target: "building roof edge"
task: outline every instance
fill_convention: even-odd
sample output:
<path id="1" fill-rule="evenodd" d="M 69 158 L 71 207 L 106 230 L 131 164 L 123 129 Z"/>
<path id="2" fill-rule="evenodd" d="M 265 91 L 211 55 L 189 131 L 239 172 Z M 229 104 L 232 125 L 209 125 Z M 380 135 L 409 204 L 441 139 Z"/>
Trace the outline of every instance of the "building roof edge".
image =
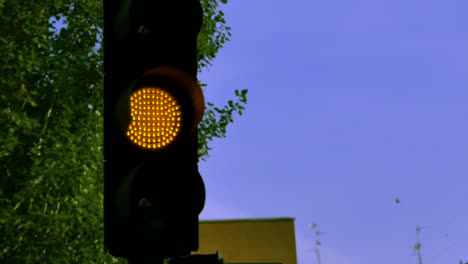
<path id="1" fill-rule="evenodd" d="M 200 225 L 201 224 L 208 223 L 217 223 L 236 222 L 263 222 L 282 221 L 293 221 L 294 223 L 295 218 L 289 217 L 276 217 L 274 218 L 249 218 L 229 219 L 207 219 L 199 220 Z"/>

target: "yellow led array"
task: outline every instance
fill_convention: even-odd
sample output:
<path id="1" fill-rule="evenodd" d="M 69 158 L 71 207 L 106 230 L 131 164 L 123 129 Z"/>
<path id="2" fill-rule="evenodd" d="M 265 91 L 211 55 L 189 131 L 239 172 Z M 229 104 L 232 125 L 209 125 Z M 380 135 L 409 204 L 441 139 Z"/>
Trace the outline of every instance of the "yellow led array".
<path id="1" fill-rule="evenodd" d="M 127 130 L 127 135 L 129 139 L 142 148 L 155 150 L 163 148 L 173 141 L 181 129 L 182 115 L 177 101 L 167 92 L 159 88 L 143 88 L 133 93 L 130 98 L 131 120 Z"/>

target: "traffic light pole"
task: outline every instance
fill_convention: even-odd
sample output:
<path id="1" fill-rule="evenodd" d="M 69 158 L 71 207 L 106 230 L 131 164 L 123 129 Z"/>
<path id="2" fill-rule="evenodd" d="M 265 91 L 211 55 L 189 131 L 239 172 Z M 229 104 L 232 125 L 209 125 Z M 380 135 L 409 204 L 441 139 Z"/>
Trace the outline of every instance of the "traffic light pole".
<path id="1" fill-rule="evenodd" d="M 224 264 L 224 261 L 219 251 L 218 251 L 214 254 L 200 254 L 192 255 L 184 257 L 173 258 L 169 260 L 169 264 Z M 157 259 L 153 260 L 143 259 L 138 260 L 132 259 L 133 260 L 128 260 L 128 264 L 164 264 L 164 259 Z"/>
<path id="2" fill-rule="evenodd" d="M 147 259 L 139 259 L 131 258 L 133 259 L 128 259 L 127 263 L 130 264 L 164 264 L 164 259 L 149 260 Z"/>

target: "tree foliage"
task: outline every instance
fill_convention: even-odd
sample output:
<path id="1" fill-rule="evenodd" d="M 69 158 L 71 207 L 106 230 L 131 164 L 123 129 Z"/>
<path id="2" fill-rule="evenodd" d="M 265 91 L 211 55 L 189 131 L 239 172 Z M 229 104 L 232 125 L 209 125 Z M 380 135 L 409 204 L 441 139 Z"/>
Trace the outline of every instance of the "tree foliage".
<path id="1" fill-rule="evenodd" d="M 0 235 L 0 263 L 117 263 L 121 261 L 103 253 L 103 153 L 102 149 L 103 143 L 103 84 L 102 49 L 98 43 L 102 38 L 103 12 L 102 1 L 90 0 L 60 0 L 10 1 L 0 0 L 0 91 L 0 144 Z M 205 10 L 204 25 L 199 38 L 199 62 L 200 70 L 208 67 L 218 51 L 229 38 L 230 33 L 219 4 L 225 4 L 226 0 L 201 0 Z M 246 101 L 246 90 L 235 91 L 236 101 L 230 101 L 223 107 L 217 107 L 208 102 L 205 118 L 200 126 L 200 156 L 207 157 L 209 150 L 208 142 L 215 137 L 224 137 L 227 125 L 232 122 L 234 113 L 242 114 Z M 63 21 L 65 26 L 58 31 L 58 21 Z"/>
<path id="2" fill-rule="evenodd" d="M 203 26 L 199 35 L 198 42 L 198 48 L 199 52 L 198 57 L 200 71 L 210 66 L 212 61 L 218 52 L 231 37 L 230 28 L 226 23 L 223 12 L 219 7 L 220 4 L 226 4 L 228 0 L 201 0 L 204 11 Z M 199 127 L 199 155 L 203 160 L 208 156 L 210 148 L 208 144 L 213 138 L 222 138 L 226 136 L 226 129 L 228 125 L 233 122 L 233 113 L 242 114 L 247 102 L 247 89 L 242 90 L 235 90 L 235 95 L 238 101 L 229 100 L 226 105 L 221 108 L 217 107 L 212 103 L 207 102 L 204 118 Z M 202 84 L 202 87 L 206 87 L 206 84 Z"/>

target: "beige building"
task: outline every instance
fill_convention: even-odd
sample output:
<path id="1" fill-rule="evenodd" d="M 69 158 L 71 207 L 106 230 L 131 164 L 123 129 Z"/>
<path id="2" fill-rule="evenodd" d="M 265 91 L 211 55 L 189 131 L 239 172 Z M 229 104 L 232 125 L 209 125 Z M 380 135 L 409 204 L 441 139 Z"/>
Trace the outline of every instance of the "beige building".
<path id="1" fill-rule="evenodd" d="M 224 264 L 297 264 L 294 222 L 294 218 L 266 218 L 262 219 L 240 219 L 210 220 L 200 221 L 199 226 L 199 249 L 195 254 L 212 254 L 219 250 L 224 260 Z"/>

